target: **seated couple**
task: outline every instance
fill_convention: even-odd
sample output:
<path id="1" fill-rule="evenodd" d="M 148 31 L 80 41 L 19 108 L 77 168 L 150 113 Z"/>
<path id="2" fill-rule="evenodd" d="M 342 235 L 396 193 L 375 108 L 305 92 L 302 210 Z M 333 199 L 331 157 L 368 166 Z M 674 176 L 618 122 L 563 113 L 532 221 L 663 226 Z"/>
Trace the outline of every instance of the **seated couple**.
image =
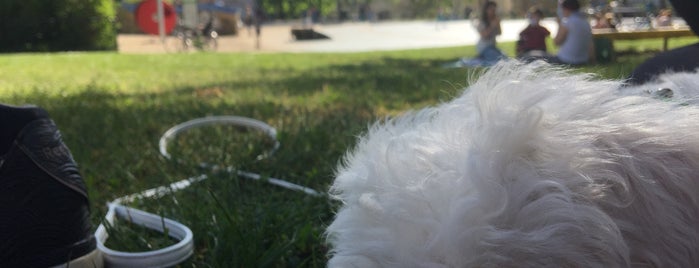
<path id="1" fill-rule="evenodd" d="M 559 52 L 555 55 L 547 54 L 546 39 L 551 33 L 539 23 L 544 14 L 538 9 L 533 8 L 528 12 L 529 24 L 520 34 L 520 39 L 517 44 L 517 58 L 526 61 L 531 61 L 539 59 L 558 64 L 577 65 L 585 64 L 594 61 L 594 52 L 591 28 L 585 16 L 579 12 L 580 6 L 578 0 L 561 0 L 559 4 L 558 30 L 553 42 L 559 47 Z M 466 64 L 491 65 L 507 56 L 500 51 L 496 45 L 495 37 L 501 33 L 500 22 L 496 14 L 496 4 L 490 1 L 485 4 L 482 17 L 477 29 L 480 35 L 480 39 L 476 46 L 479 55 Z"/>
<path id="2" fill-rule="evenodd" d="M 542 12 L 535 8 L 530 9 L 528 15 L 530 23 L 520 34 L 520 39 L 517 44 L 517 57 L 526 61 L 531 61 L 539 59 L 558 64 L 577 65 L 585 64 L 594 61 L 594 51 L 592 37 L 591 28 L 585 16 L 579 12 L 580 5 L 577 0 L 565 0 L 560 3 L 561 17 L 556 18 L 559 25 L 557 33 L 553 41 L 560 48 L 556 55 L 547 54 L 546 41 L 546 37 L 550 35 L 549 31 L 538 23 L 543 16 Z"/>

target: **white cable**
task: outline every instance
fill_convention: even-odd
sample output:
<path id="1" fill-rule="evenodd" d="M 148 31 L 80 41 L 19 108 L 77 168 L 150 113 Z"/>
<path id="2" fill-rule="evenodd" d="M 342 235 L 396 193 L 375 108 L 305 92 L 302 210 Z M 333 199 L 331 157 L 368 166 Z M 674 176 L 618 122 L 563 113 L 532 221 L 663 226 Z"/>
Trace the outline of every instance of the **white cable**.
<path id="1" fill-rule="evenodd" d="M 264 154 L 257 156 L 257 160 L 260 160 L 273 154 L 279 148 L 280 144 L 276 136 L 277 136 L 276 129 L 261 121 L 249 118 L 236 116 L 212 116 L 210 117 L 206 117 L 194 119 L 174 126 L 167 130 L 162 136 L 159 141 L 159 148 L 161 155 L 168 159 L 172 158 L 167 149 L 168 142 L 179 134 L 190 129 L 210 125 L 222 125 L 224 124 L 249 127 L 261 131 L 274 141 L 273 148 Z"/>
<path id="2" fill-rule="evenodd" d="M 94 234 L 97 240 L 97 247 L 102 253 L 106 267 L 115 268 L 150 267 L 169 267 L 174 266 L 184 261 L 193 254 L 193 233 L 188 227 L 176 221 L 133 208 L 124 206 L 117 203 L 110 203 L 108 212 L 104 219 L 112 226 L 117 217 L 127 219 L 134 224 L 141 225 L 146 228 L 163 233 L 167 231 L 168 235 L 180 241 L 176 244 L 157 250 L 142 252 L 126 252 L 118 251 L 108 248 L 105 243 L 109 235 L 105 227 L 102 223 Z"/>
<path id="3" fill-rule="evenodd" d="M 118 268 L 143 267 L 171 267 L 183 262 L 193 254 L 193 233 L 188 227 L 176 221 L 157 215 L 122 205 L 143 198 L 157 198 L 187 188 L 193 184 L 207 179 L 207 175 L 200 175 L 162 186 L 148 189 L 139 193 L 127 195 L 116 199 L 108 204 L 108 211 L 105 217 L 107 224 L 114 225 L 116 218 L 121 218 L 155 231 L 162 233 L 167 232 L 173 238 L 180 241 L 176 244 L 157 250 L 142 252 L 126 252 L 118 251 L 108 248 L 105 243 L 109 235 L 104 224 L 100 224 L 95 233 L 98 249 L 102 252 L 106 266 Z M 216 125 L 225 124 L 249 127 L 261 131 L 271 138 L 274 142 L 273 148 L 261 155 L 257 156 L 257 161 L 270 156 L 278 149 L 280 144 L 276 137 L 276 130 L 265 123 L 254 119 L 235 116 L 215 116 L 195 119 L 176 125 L 165 132 L 159 142 L 159 148 L 161 155 L 168 159 L 173 158 L 167 151 L 168 142 L 180 133 L 189 129 L 209 125 Z M 265 180 L 271 184 L 295 191 L 300 191 L 313 196 L 321 196 L 322 194 L 310 188 L 302 186 L 283 180 L 269 177 Z M 255 173 L 237 170 L 228 166 L 224 171 L 255 180 L 264 179 L 261 175 Z M 219 167 L 203 163 L 199 165 L 215 170 L 223 170 Z"/>
<path id="4" fill-rule="evenodd" d="M 277 139 L 276 129 L 261 121 L 249 118 L 236 116 L 213 116 L 194 119 L 174 126 L 166 131 L 159 141 L 159 148 L 161 155 L 168 159 L 172 159 L 172 156 L 168 153 L 167 148 L 169 141 L 173 139 L 179 134 L 193 128 L 210 125 L 227 125 L 244 126 L 258 130 L 267 135 L 270 139 L 274 141 L 274 144 L 270 150 L 261 155 L 257 156 L 257 160 L 261 160 L 274 154 L 281 144 Z M 270 177 L 265 180 L 271 184 L 295 191 L 301 191 L 307 194 L 315 196 L 319 196 L 322 194 L 312 189 L 280 179 Z M 229 166 L 226 171 L 232 173 L 251 179 L 259 180 L 263 177 L 258 174 L 250 172 L 237 170 Z M 216 170 L 220 167 L 210 165 L 206 163 L 201 163 L 200 166 L 209 167 Z"/>

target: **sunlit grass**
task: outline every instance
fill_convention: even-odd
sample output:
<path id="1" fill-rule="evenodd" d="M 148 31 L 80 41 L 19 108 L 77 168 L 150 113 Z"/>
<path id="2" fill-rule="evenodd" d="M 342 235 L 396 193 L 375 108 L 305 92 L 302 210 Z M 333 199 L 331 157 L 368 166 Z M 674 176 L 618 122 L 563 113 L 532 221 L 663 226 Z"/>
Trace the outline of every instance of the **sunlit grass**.
<path id="1" fill-rule="evenodd" d="M 323 267 L 327 252 L 322 235 L 324 228 L 331 220 L 335 204 L 324 198 L 313 197 L 224 173 L 198 169 L 196 161 L 182 162 L 167 160 L 158 154 L 158 140 L 165 130 L 178 123 L 199 117 L 215 115 L 235 115 L 255 118 L 276 127 L 281 148 L 271 157 L 257 161 L 253 160 L 267 144 L 258 136 L 241 136 L 241 129 L 232 127 L 214 127 L 184 134 L 174 141 L 172 151 L 184 156 L 229 165 L 325 191 L 341 157 L 371 122 L 384 117 L 440 103 L 459 95 L 474 74 L 474 70 L 440 68 L 445 63 L 476 54 L 473 47 L 387 52 L 342 54 L 209 54 L 124 55 L 109 53 L 21 54 L 0 56 L 0 102 L 14 104 L 37 104 L 47 109 L 59 126 L 88 184 L 93 210 L 93 223 L 99 223 L 106 210 L 105 202 L 117 197 L 203 173 L 209 174 L 212 178 L 193 187 L 162 199 L 138 201 L 134 206 L 181 221 L 193 229 L 196 241 L 196 253 L 184 267 Z M 133 227 L 131 231 L 119 231 L 110 245 L 125 250 L 145 250 L 172 242 Z M 586 67 L 579 71 L 595 72 L 604 78 L 625 78 L 633 68 L 652 54 L 640 54 L 621 58 L 613 64 Z M 638 43 L 617 43 L 622 48 L 632 46 L 655 47 L 655 40 Z M 670 41 L 672 47 L 697 41 L 689 38 Z M 514 43 L 502 43 L 501 48 L 508 53 L 514 51 Z M 247 141 L 264 143 L 259 147 Z"/>

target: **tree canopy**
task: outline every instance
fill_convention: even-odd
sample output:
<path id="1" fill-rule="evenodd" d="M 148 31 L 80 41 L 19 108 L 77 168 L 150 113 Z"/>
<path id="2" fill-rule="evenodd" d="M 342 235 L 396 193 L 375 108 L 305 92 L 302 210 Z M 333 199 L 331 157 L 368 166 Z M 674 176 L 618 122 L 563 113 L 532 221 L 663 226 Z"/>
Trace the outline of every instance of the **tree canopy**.
<path id="1" fill-rule="evenodd" d="M 0 6 L 0 52 L 37 51 L 63 51 L 86 50 L 112 50 L 116 48 L 116 33 L 114 24 L 115 14 L 114 0 L 1 0 Z"/>

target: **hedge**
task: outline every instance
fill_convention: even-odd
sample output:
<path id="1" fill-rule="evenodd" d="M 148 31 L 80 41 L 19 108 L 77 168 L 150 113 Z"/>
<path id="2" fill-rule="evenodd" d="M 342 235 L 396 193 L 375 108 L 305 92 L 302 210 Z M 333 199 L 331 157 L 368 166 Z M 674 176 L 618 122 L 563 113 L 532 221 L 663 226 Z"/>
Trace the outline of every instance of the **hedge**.
<path id="1" fill-rule="evenodd" d="M 0 0 L 0 52 L 59 51 L 112 50 L 116 50 L 115 11 L 114 0 Z"/>

